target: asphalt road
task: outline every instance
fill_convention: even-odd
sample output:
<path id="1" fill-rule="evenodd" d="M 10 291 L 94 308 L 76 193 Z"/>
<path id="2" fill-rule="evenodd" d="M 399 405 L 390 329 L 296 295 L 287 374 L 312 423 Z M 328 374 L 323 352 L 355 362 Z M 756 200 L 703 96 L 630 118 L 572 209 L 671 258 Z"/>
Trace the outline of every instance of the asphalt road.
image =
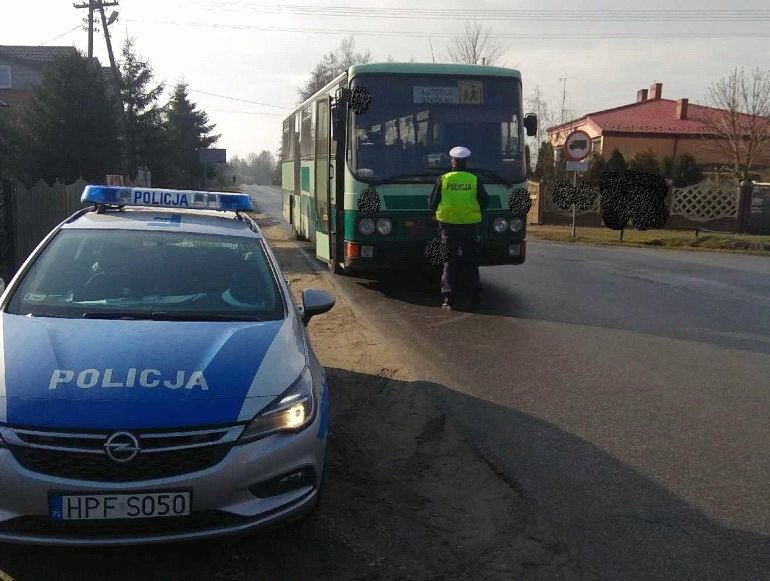
<path id="1" fill-rule="evenodd" d="M 448 416 L 464 428 L 470 442 L 498 473 L 562 527 L 587 565 L 605 579 L 770 579 L 770 260 L 762 257 L 649 249 L 582 246 L 530 240 L 526 265 L 483 268 L 484 303 L 479 313 L 441 312 L 437 290 L 405 275 L 383 275 L 374 279 L 335 277 L 337 286 L 369 321 L 402 350 L 403 357 L 431 383 Z M 259 208 L 280 216 L 280 197 L 273 189 L 252 189 Z"/>

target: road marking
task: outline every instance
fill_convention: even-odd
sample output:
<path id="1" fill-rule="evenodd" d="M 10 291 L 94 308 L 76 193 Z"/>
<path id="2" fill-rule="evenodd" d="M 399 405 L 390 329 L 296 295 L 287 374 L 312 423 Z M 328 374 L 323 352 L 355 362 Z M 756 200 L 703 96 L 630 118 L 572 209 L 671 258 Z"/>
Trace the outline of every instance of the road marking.
<path id="1" fill-rule="evenodd" d="M 455 323 L 470 317 L 472 316 L 472 313 L 464 313 L 457 316 L 447 319 L 428 325 L 429 328 L 433 328 L 446 325 Z"/>
<path id="2" fill-rule="evenodd" d="M 0 570 L 0 581 L 15 581 L 15 579 L 10 575 L 6 573 L 2 570 Z"/>

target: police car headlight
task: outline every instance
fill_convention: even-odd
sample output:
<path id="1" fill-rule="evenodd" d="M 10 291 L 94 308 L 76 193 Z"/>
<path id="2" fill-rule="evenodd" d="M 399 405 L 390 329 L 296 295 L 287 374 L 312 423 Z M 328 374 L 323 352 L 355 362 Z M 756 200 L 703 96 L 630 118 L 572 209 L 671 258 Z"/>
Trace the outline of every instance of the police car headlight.
<path id="1" fill-rule="evenodd" d="M 358 227 L 360 233 L 364 235 L 368 236 L 373 234 L 375 230 L 375 223 L 373 219 L 369 218 L 365 218 L 360 221 Z"/>
<path id="2" fill-rule="evenodd" d="M 508 228 L 508 224 L 507 219 L 500 217 L 494 219 L 492 226 L 495 233 L 501 234 L 505 232 Z"/>
<path id="3" fill-rule="evenodd" d="M 384 235 L 390 235 L 393 229 L 393 224 L 391 220 L 387 218 L 380 218 L 376 224 L 376 228 L 379 234 Z"/>
<path id="4" fill-rule="evenodd" d="M 516 217 L 514 217 L 510 222 L 510 230 L 514 232 L 519 232 L 523 227 L 523 222 L 520 218 Z"/>
<path id="5" fill-rule="evenodd" d="M 315 398 L 313 386 L 313 379 L 310 370 L 306 367 L 291 387 L 258 415 L 247 426 L 240 438 L 241 442 L 250 441 L 258 439 L 277 432 L 294 432 L 299 431 L 308 426 L 313 420 L 315 413 Z"/>

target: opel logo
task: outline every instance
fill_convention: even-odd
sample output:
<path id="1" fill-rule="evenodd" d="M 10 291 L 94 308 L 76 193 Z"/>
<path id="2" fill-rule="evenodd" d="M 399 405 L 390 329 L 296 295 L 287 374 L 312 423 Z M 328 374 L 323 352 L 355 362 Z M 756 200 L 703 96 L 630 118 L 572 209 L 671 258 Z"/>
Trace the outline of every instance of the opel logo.
<path id="1" fill-rule="evenodd" d="M 140 451 L 140 446 L 138 440 L 133 434 L 126 432 L 116 432 L 110 436 L 104 444 L 104 448 L 107 456 L 116 463 L 127 463 L 134 459 Z"/>

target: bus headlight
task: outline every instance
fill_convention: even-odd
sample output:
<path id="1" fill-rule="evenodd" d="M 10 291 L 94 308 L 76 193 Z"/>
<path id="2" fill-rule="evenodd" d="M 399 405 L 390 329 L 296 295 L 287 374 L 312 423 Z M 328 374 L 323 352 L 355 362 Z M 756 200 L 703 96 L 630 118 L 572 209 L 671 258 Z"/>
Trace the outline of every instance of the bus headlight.
<path id="1" fill-rule="evenodd" d="M 367 236 L 372 235 L 375 231 L 375 223 L 373 219 L 369 218 L 364 218 L 359 221 L 358 228 L 360 233 Z"/>
<path id="2" fill-rule="evenodd" d="M 514 232 L 520 232 L 523 227 L 523 222 L 520 218 L 516 217 L 515 217 L 511 219 L 510 224 L 510 230 Z"/>
<path id="3" fill-rule="evenodd" d="M 495 233 L 500 234 L 504 233 L 508 228 L 508 224 L 507 219 L 500 217 L 494 219 L 492 226 Z"/>
<path id="4" fill-rule="evenodd" d="M 296 432 L 310 424 L 313 419 L 315 411 L 315 397 L 313 391 L 313 379 L 310 370 L 306 367 L 292 386 L 252 420 L 245 428 L 239 441 L 244 442 L 255 440 L 277 432 Z"/>
<path id="5" fill-rule="evenodd" d="M 393 229 L 393 224 L 391 220 L 387 218 L 380 218 L 376 224 L 376 228 L 379 234 L 384 235 L 390 235 Z"/>

